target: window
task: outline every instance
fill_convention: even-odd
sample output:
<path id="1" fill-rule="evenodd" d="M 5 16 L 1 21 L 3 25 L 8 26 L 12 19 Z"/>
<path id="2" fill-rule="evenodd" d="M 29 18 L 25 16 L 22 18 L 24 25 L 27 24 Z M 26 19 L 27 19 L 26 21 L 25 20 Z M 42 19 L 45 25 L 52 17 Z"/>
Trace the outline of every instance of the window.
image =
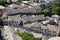
<path id="1" fill-rule="evenodd" d="M 7 33 L 5 36 L 7 37 Z"/>
<path id="2" fill-rule="evenodd" d="M 46 32 L 46 29 L 45 30 Z"/>
<path id="3" fill-rule="evenodd" d="M 49 35 L 51 35 L 51 31 L 49 31 Z"/>
<path id="4" fill-rule="evenodd" d="M 41 29 L 41 33 L 43 33 L 43 29 Z"/>
<path id="5" fill-rule="evenodd" d="M 38 3 L 39 3 L 39 0 L 35 1 Z"/>
<path id="6" fill-rule="evenodd" d="M 42 29 L 41 29 L 42 31 L 44 30 Z"/>
<path id="7" fill-rule="evenodd" d="M 53 33 L 56 33 L 54 30 Z"/>

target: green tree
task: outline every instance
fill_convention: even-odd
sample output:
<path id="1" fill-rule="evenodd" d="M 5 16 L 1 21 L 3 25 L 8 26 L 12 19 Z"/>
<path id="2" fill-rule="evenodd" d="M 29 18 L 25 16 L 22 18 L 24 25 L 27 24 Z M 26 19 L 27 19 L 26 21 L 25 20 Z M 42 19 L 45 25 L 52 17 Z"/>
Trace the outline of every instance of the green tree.
<path id="1" fill-rule="evenodd" d="M 31 35 L 25 32 L 23 33 L 22 34 L 22 39 L 25 40 L 34 40 L 34 37 Z"/>
<path id="2" fill-rule="evenodd" d="M 54 7 L 56 8 L 52 8 L 52 14 L 60 15 L 60 7 Z"/>
<path id="3" fill-rule="evenodd" d="M 0 5 L 2 5 L 7 4 L 7 0 L 0 0 Z"/>
<path id="4" fill-rule="evenodd" d="M 21 33 L 18 32 L 14 34 L 17 34 L 22 37 L 22 40 L 35 40 L 33 36 L 33 35 L 30 34 L 25 32 Z"/>
<path id="5" fill-rule="evenodd" d="M 59 3 L 54 3 L 50 8 L 44 9 L 41 11 L 43 12 L 45 16 L 57 15 L 60 15 L 60 3 L 58 2 Z"/>
<path id="6" fill-rule="evenodd" d="M 60 15 L 60 3 L 54 3 L 52 7 L 52 14 L 56 15 L 54 14 L 58 15 L 56 14 Z"/>
<path id="7" fill-rule="evenodd" d="M 50 16 L 51 14 L 49 9 L 45 9 L 41 11 L 43 12 L 45 16 Z"/>
<path id="8" fill-rule="evenodd" d="M 60 3 L 58 2 L 56 3 L 54 3 L 52 7 L 56 8 L 54 7 L 60 7 Z"/>

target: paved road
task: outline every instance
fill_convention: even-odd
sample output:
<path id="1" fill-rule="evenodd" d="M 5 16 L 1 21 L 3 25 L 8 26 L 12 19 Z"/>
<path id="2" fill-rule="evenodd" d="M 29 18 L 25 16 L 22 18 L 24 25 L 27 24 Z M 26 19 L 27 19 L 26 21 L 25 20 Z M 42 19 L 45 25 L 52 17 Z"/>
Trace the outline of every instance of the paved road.
<path id="1" fill-rule="evenodd" d="M 14 40 L 13 37 L 10 27 L 6 26 L 4 26 L 4 31 L 5 29 L 4 33 L 6 40 Z"/>
<path id="2" fill-rule="evenodd" d="M 2 31 L 1 27 L 0 30 L 0 40 L 3 40 Z"/>
<path id="3" fill-rule="evenodd" d="M 13 33 L 15 32 L 15 27 L 10 27 L 12 31 L 14 39 L 15 40 L 21 40 L 23 39 L 19 36 Z"/>

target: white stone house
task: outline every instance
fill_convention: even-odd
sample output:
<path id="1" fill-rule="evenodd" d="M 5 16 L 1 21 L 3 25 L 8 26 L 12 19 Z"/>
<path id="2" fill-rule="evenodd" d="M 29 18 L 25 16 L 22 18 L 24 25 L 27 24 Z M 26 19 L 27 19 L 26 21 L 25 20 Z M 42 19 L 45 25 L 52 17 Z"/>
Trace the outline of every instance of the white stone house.
<path id="1" fill-rule="evenodd" d="M 40 23 L 34 23 L 33 26 L 32 24 L 30 28 L 26 27 L 27 31 L 30 31 L 28 30 L 38 33 L 40 33 L 47 36 L 57 36 L 58 32 L 57 34 L 58 31 L 59 30 L 54 27 L 56 26 L 50 25 L 45 26 Z"/>
<path id="2" fill-rule="evenodd" d="M 20 25 L 21 21 L 20 15 L 15 15 L 13 16 L 8 16 L 8 20 L 9 24 L 7 25 L 13 26 L 17 26 L 18 27 Z"/>
<path id="3" fill-rule="evenodd" d="M 43 2 L 49 2 L 47 3 L 52 2 L 55 0 L 30 0 L 30 2 L 40 3 Z"/>
<path id="4" fill-rule="evenodd" d="M 30 2 L 40 3 L 41 1 L 45 1 L 43 0 L 30 0 Z"/>

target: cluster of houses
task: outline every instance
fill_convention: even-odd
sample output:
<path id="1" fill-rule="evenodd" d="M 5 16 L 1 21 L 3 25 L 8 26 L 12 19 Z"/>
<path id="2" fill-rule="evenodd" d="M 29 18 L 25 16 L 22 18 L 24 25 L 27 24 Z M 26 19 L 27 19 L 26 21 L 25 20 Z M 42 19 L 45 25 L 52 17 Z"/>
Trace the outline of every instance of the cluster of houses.
<path id="1" fill-rule="evenodd" d="M 57 36 L 60 28 L 59 25 L 60 25 L 59 22 L 60 20 L 59 19 L 60 17 L 58 15 L 54 15 L 51 17 L 45 17 L 42 15 L 31 15 L 27 16 L 26 14 L 22 15 L 20 14 L 10 15 L 12 14 L 8 15 L 8 20 L 9 24 L 7 25 L 14 27 L 25 29 L 26 31 L 31 32 L 37 33 L 47 36 L 53 37 Z M 36 38 L 39 39 L 41 38 Z"/>
<path id="2" fill-rule="evenodd" d="M 46 1 L 47 2 L 56 2 L 56 0 L 29 0 L 27 1 L 38 3 Z M 16 2 L 20 0 L 18 0 L 7 0 L 7 2 Z M 25 0 L 26 1 L 28 0 Z M 58 1 L 59 1 L 60 0 L 58 0 Z M 24 1 L 24 0 L 23 0 L 23 1 Z"/>
<path id="3" fill-rule="evenodd" d="M 54 15 L 52 17 L 49 17 L 47 16 L 47 17 L 44 17 L 44 15 L 40 12 L 42 8 L 40 6 L 44 4 L 48 4 L 54 1 L 54 0 L 30 0 L 30 1 L 23 1 L 23 3 L 21 5 L 17 5 L 17 4 L 11 4 L 11 5 L 8 5 L 8 7 L 3 7 L 3 6 L 0 6 L 1 14 L 3 12 L 3 15 L 2 14 L 1 15 L 3 16 L 1 18 L 2 18 L 4 23 L 6 23 L 8 25 L 13 27 L 16 27 L 16 28 L 22 28 L 22 29 L 25 29 L 27 31 L 30 32 L 31 34 L 34 35 L 35 38 L 36 38 L 36 40 L 44 40 L 47 39 L 48 35 L 50 39 L 50 37 L 54 37 L 57 36 L 60 28 L 59 25 L 60 26 L 60 16 L 57 15 Z M 12 1 L 14 1 L 14 2 L 18 0 L 12 0 Z M 46 38 L 44 39 L 44 36 L 47 36 Z M 8 2 L 11 1 L 11 0 L 8 0 Z M 28 4 L 25 3 L 28 3 Z M 28 5 L 28 4 L 30 4 Z M 45 35 L 43 36 L 43 35 Z M 1 9 L 2 8 L 2 9 Z M 7 22 L 7 23 L 6 23 Z"/>

